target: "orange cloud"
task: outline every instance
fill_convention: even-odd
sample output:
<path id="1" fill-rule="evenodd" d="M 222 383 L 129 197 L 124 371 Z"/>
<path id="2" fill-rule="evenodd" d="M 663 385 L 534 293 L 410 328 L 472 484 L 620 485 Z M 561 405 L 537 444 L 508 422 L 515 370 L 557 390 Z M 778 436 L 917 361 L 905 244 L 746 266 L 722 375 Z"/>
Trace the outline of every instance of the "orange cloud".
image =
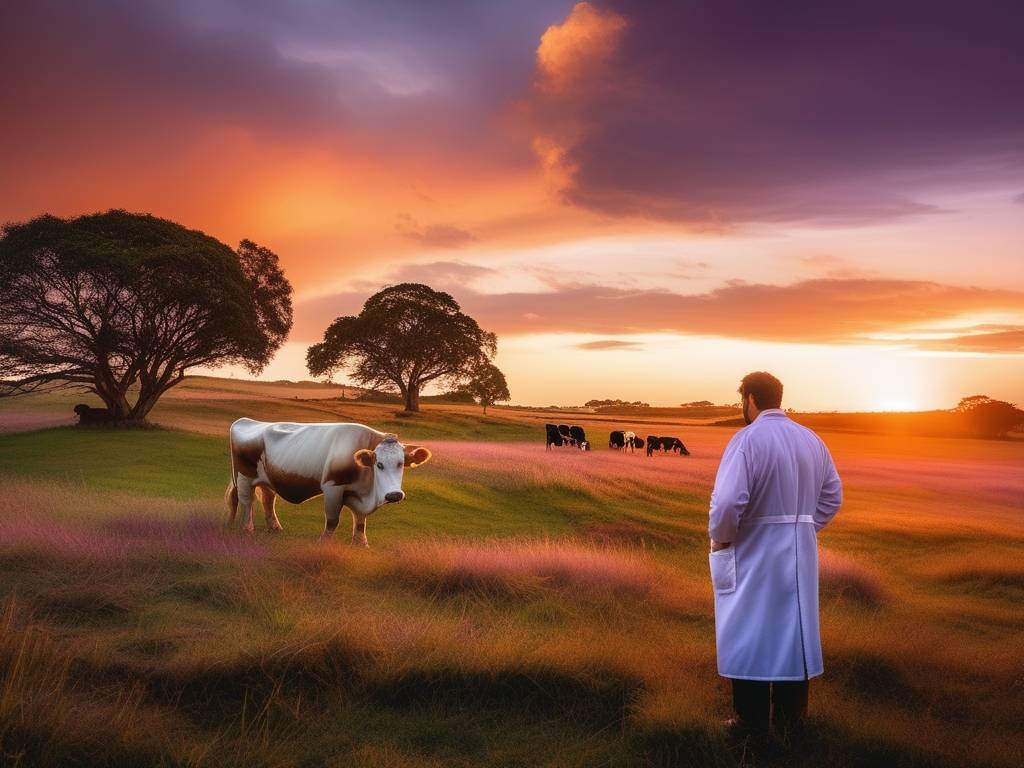
<path id="1" fill-rule="evenodd" d="M 642 351 L 643 345 L 637 342 L 621 340 L 607 339 L 580 343 L 574 346 L 577 349 L 587 351 Z"/>
<path id="2" fill-rule="evenodd" d="M 977 326 L 968 334 L 956 330 L 951 338 L 920 338 L 920 328 L 938 329 L 959 318 L 991 312 L 1024 316 L 1024 292 L 955 286 L 926 281 L 863 278 L 855 279 L 814 279 L 781 286 L 735 281 L 704 294 L 681 294 L 659 290 L 632 290 L 596 285 L 563 286 L 550 292 L 482 293 L 469 289 L 450 289 L 462 307 L 488 330 L 507 335 L 547 333 L 624 334 L 670 333 L 792 343 L 899 344 L 925 349 L 1012 353 L 1021 351 L 1021 327 Z M 312 300 L 298 305 L 295 338 L 317 339 L 335 315 L 358 311 L 368 294 L 351 292 Z M 628 341 L 592 342 L 586 349 L 621 349 Z"/>
<path id="3" fill-rule="evenodd" d="M 1001 327 L 995 326 L 978 326 L 973 332 L 944 339 L 931 340 L 921 344 L 925 349 L 944 351 L 973 352 L 991 354 L 1024 354 L 1024 326 Z"/>
<path id="4" fill-rule="evenodd" d="M 615 49 L 627 24 L 626 19 L 618 13 L 598 9 L 587 2 L 578 2 L 563 23 L 550 26 L 542 36 L 537 51 L 538 86 L 549 92 L 561 93 L 578 84 L 582 75 L 592 71 L 603 63 Z"/>

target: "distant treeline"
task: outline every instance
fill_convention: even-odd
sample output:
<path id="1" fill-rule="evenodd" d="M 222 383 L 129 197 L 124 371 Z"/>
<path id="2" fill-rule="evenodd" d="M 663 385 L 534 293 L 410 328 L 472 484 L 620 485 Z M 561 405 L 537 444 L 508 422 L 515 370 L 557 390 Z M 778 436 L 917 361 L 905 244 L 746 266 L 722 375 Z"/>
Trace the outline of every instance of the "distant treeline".
<path id="1" fill-rule="evenodd" d="M 1012 404 L 982 396 L 973 396 L 962 400 L 955 409 L 917 412 L 837 412 L 803 413 L 787 411 L 792 419 L 813 429 L 915 436 L 949 437 L 1006 438 L 1013 432 L 1024 430 L 1024 412 Z M 714 423 L 723 426 L 744 426 L 743 417 L 732 417 Z"/>
<path id="2" fill-rule="evenodd" d="M 648 403 L 637 401 L 626 401 L 618 399 L 595 399 L 587 401 L 584 405 L 586 407 L 598 408 L 609 407 L 626 407 L 645 408 L 650 407 Z"/>
<path id="3" fill-rule="evenodd" d="M 606 415 L 678 418 L 689 419 L 722 419 L 740 414 L 742 410 L 737 406 L 722 405 L 673 407 L 636 407 L 628 406 L 608 406 L 595 409 L 596 413 Z"/>
<path id="4" fill-rule="evenodd" d="M 426 403 L 467 404 L 474 404 L 475 400 L 470 393 L 463 391 L 453 391 L 434 395 L 425 395 L 420 397 L 420 401 Z M 354 397 L 345 399 L 353 399 L 358 401 L 388 404 L 403 404 L 403 399 L 399 394 L 373 390 L 362 390 Z"/>

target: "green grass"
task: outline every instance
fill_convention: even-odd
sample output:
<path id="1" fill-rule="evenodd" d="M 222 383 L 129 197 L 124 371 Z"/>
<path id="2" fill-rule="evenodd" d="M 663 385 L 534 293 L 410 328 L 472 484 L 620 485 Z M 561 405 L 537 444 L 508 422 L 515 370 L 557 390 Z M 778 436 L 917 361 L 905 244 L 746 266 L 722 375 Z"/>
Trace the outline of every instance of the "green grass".
<path id="1" fill-rule="evenodd" d="M 69 483 L 90 491 L 127 493 L 136 495 L 186 499 L 215 495 L 223 492 L 230 474 L 230 466 L 226 440 L 167 429 L 119 429 L 66 427 L 0 436 L 0 473 L 27 478 Z"/>
<path id="2" fill-rule="evenodd" d="M 0 436 L 0 475 L 67 484 L 92 492 L 130 494 L 134 496 L 201 501 L 212 516 L 227 515 L 221 502 L 230 473 L 226 439 L 167 429 L 123 429 L 66 427 Z M 562 488 L 536 487 L 514 496 L 488 483 L 467 481 L 455 485 L 428 467 L 406 472 L 404 487 L 410 498 L 403 506 L 383 509 L 370 519 L 371 534 L 401 538 L 444 531 L 446 535 L 478 537 L 532 534 L 551 535 L 569 532 L 571 515 L 591 501 Z M 296 506 L 278 498 L 278 510 L 287 535 L 311 539 L 323 529 L 322 498 L 315 498 Z M 338 534 L 343 536 L 347 525 L 343 522 Z"/>

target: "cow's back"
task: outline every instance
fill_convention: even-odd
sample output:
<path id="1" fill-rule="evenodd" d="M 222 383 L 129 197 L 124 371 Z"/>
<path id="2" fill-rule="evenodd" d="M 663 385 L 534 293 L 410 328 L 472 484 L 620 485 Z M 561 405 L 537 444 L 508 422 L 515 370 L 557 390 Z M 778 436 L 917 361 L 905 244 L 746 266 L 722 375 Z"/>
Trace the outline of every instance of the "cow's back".
<path id="1" fill-rule="evenodd" d="M 241 456 L 243 465 L 238 470 L 256 478 L 257 484 L 267 484 L 284 499 L 293 503 L 299 503 L 320 494 L 326 477 L 338 462 L 350 462 L 355 451 L 361 448 L 373 448 L 384 435 L 364 425 L 353 423 L 320 423 L 260 422 L 249 419 L 240 419 L 231 426 L 232 456 Z M 250 466 L 254 472 L 245 472 Z"/>

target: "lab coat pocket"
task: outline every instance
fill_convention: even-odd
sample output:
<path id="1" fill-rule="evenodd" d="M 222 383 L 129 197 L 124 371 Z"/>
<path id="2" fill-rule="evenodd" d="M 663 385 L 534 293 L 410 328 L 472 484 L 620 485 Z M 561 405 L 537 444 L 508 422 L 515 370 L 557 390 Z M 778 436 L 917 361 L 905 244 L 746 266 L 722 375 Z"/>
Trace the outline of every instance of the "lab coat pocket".
<path id="1" fill-rule="evenodd" d="M 715 594 L 727 594 L 736 591 L 736 573 L 735 546 L 731 546 L 710 553 L 709 558 L 713 589 Z"/>

